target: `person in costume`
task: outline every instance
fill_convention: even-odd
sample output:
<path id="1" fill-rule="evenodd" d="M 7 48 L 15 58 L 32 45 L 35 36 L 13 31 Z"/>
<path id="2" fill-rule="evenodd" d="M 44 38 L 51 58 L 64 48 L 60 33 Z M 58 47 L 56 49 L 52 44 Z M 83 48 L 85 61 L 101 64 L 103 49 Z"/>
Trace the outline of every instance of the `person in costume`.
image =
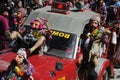
<path id="1" fill-rule="evenodd" d="M 26 52 L 24 48 L 20 48 L 18 51 L 16 56 L 15 59 L 12 60 L 10 65 L 7 70 L 2 73 L 4 74 L 0 74 L 0 80 L 33 80 L 32 73 L 33 75 L 34 69 L 32 63 L 31 65 L 27 58 Z"/>

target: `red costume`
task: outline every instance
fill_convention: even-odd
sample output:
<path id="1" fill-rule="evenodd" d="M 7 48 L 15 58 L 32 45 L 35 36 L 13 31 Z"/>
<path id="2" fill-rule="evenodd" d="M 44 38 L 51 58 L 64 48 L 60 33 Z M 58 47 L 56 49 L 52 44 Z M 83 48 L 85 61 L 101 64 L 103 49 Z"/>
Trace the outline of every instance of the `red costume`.
<path id="1" fill-rule="evenodd" d="M 6 38 L 5 33 L 5 31 L 9 31 L 10 30 L 9 26 L 8 19 L 1 15 L 0 16 L 0 42 L 1 46 L 0 44 L 0 50 L 4 49 L 5 45 L 4 47 L 4 42 Z"/>

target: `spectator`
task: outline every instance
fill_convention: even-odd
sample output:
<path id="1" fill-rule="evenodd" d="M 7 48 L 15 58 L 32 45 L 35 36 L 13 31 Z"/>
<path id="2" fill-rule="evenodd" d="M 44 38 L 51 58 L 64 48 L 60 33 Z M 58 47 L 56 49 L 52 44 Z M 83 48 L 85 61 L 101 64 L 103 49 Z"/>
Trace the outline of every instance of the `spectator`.
<path id="1" fill-rule="evenodd" d="M 89 0 L 89 4 L 91 4 L 89 6 L 92 11 L 95 11 L 96 9 L 95 10 L 96 6 L 95 0 Z"/>
<path id="2" fill-rule="evenodd" d="M 119 52 L 120 52 L 120 48 L 119 48 L 120 47 L 120 21 L 116 21 L 113 28 L 111 29 L 112 32 L 112 37 L 111 38 L 112 40 L 111 40 L 112 44 L 110 45 L 110 47 L 112 50 L 110 50 L 110 52 L 109 52 L 110 56 L 113 56 L 113 59 L 115 59 L 116 61 L 115 64 L 119 63 L 117 61 L 119 61 Z M 114 54 L 113 54 L 114 53 Z M 114 56 L 113 56 L 114 55 Z"/>
<path id="3" fill-rule="evenodd" d="M 0 44 L 0 50 L 4 49 L 5 47 L 4 42 L 8 39 L 9 41 L 10 37 L 9 36 L 10 32 L 9 23 L 7 18 L 2 15 L 2 12 L 0 15 L 0 26 L 1 24 L 0 29 L 0 42 L 1 46 Z"/>
<path id="4" fill-rule="evenodd" d="M 17 11 L 21 11 L 23 13 L 23 17 L 26 16 L 27 16 L 27 12 L 26 8 L 24 8 L 21 0 L 17 0 L 19 1 L 15 1 L 14 4 L 15 4 L 12 10 L 13 10 L 13 15 L 15 12 L 15 15 Z"/>
<path id="5" fill-rule="evenodd" d="M 112 4 L 111 6 L 107 8 L 107 13 L 108 11 L 107 15 L 107 19 L 106 20 L 107 24 L 112 21 L 114 21 L 116 16 L 115 13 L 114 6 Z"/>
<path id="6" fill-rule="evenodd" d="M 16 30 L 20 32 L 19 30 L 22 26 L 24 23 L 26 19 L 25 14 L 26 16 L 26 12 L 23 11 L 26 11 L 22 8 L 18 10 L 14 15 L 15 15 L 14 22 L 16 29 Z"/>
<path id="7" fill-rule="evenodd" d="M 115 5 L 114 3 L 115 9 L 114 7 L 115 16 L 115 20 L 120 20 L 120 1 L 118 0 L 116 0 Z"/>
<path id="8" fill-rule="evenodd" d="M 117 41 L 116 42 L 118 43 L 114 44 L 114 46 L 112 46 L 112 50 L 110 51 L 112 51 L 114 47 L 115 45 L 114 53 L 113 55 L 111 52 L 111 57 L 112 55 L 115 62 L 115 66 L 119 66 L 120 64 L 118 64 L 120 61 L 119 56 L 120 58 L 120 21 L 117 21 L 117 24 L 113 32 L 112 31 L 113 35 L 112 38 L 114 42 L 114 38 L 117 38 L 116 39 Z M 116 37 L 115 37 L 115 33 L 116 33 Z"/>
<path id="9" fill-rule="evenodd" d="M 110 6 L 115 4 L 115 0 L 104 0 L 108 9 L 109 5 Z"/>
<path id="10" fill-rule="evenodd" d="M 96 4 L 95 9 L 95 11 L 98 12 L 99 6 L 99 1 L 101 0 L 95 0 L 95 6 Z"/>
<path id="11" fill-rule="evenodd" d="M 33 8 L 32 6 L 33 10 L 44 7 L 39 3 L 39 0 L 35 0 L 33 3 Z"/>
<path id="12" fill-rule="evenodd" d="M 18 50 L 17 54 L 15 59 L 11 61 L 11 63 L 7 70 L 5 71 L 4 72 L 0 78 L 0 80 L 32 80 L 32 74 L 34 70 L 33 71 L 33 67 L 32 64 L 29 63 L 27 59 L 26 50 L 25 52 L 24 48 L 22 48 Z"/>
<path id="13" fill-rule="evenodd" d="M 12 1 L 12 6 L 9 6 L 10 10 L 9 8 L 9 13 L 10 15 L 9 14 L 10 25 L 11 29 L 12 27 L 11 31 L 13 31 L 17 29 L 17 27 L 21 27 L 25 20 L 27 15 L 27 11 L 24 7 L 23 9 L 22 2 L 21 0 L 20 1 L 16 0 L 13 2 Z"/>
<path id="14" fill-rule="evenodd" d="M 102 24 L 105 24 L 106 23 L 107 15 L 107 10 L 105 2 L 102 0 L 100 0 L 99 3 L 98 13 L 99 12 L 101 14 L 102 20 L 101 19 Z"/>
<path id="15" fill-rule="evenodd" d="M 120 7 L 120 1 L 118 0 L 116 0 L 115 4 L 113 5 L 116 7 Z"/>

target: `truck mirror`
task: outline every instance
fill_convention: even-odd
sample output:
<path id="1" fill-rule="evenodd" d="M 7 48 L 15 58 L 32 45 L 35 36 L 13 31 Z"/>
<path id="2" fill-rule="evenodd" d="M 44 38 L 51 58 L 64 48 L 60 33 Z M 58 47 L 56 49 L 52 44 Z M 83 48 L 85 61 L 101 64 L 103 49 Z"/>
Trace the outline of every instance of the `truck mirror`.
<path id="1" fill-rule="evenodd" d="M 55 69 L 59 71 L 63 70 L 62 69 L 63 64 L 60 62 L 56 62 L 56 64 Z"/>

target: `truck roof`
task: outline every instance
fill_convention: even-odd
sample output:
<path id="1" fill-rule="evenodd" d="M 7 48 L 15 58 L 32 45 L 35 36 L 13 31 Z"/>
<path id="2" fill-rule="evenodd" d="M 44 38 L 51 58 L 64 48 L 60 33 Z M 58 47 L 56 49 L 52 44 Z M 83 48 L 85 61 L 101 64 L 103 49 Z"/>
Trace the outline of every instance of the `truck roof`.
<path id="1" fill-rule="evenodd" d="M 68 15 L 52 12 L 51 11 L 51 6 L 46 6 L 46 7 L 38 9 L 35 10 L 31 12 L 26 21 L 24 24 L 25 25 L 29 25 L 30 21 L 36 18 L 42 17 L 46 19 L 48 19 L 49 23 L 50 23 L 51 29 L 53 29 L 63 31 L 73 33 L 78 35 L 76 36 L 80 36 L 82 34 L 83 30 L 85 24 L 88 23 L 89 19 L 92 17 L 97 15 L 98 16 L 99 14 L 89 10 L 84 11 L 86 12 L 79 12 L 81 11 L 77 12 L 73 11 L 76 9 L 72 8 L 74 9 L 70 9 L 70 14 L 66 14 Z"/>

